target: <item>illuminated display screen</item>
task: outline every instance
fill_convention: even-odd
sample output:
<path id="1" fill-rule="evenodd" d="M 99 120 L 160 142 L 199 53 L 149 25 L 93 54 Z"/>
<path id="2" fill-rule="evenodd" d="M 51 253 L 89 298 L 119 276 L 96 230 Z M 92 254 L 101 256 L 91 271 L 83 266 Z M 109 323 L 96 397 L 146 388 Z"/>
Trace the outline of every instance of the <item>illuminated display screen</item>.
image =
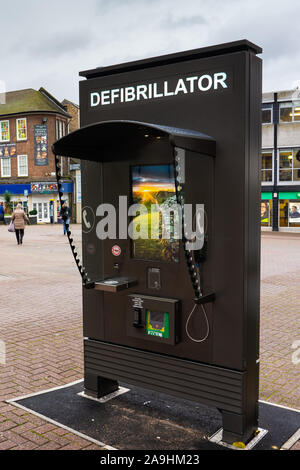
<path id="1" fill-rule="evenodd" d="M 176 204 L 176 195 L 174 175 L 174 169 L 172 165 L 143 165 L 139 166 L 133 166 L 131 175 L 132 179 L 132 195 L 134 204 L 142 204 L 144 207 L 143 213 L 139 213 L 134 217 L 133 222 L 134 230 L 139 233 L 139 238 L 133 240 L 133 245 L 132 256 L 137 259 L 167 261 L 178 262 L 179 250 L 179 240 L 171 239 L 174 234 L 174 216 L 171 211 L 169 219 L 163 219 L 168 221 L 170 229 L 170 238 L 163 236 L 162 223 L 162 217 L 159 211 L 162 205 L 166 210 L 174 204 Z"/>
<path id="2" fill-rule="evenodd" d="M 169 338 L 169 313 L 163 312 L 151 311 L 147 309 L 146 312 L 146 331 L 147 335 L 155 336 L 163 338 Z"/>

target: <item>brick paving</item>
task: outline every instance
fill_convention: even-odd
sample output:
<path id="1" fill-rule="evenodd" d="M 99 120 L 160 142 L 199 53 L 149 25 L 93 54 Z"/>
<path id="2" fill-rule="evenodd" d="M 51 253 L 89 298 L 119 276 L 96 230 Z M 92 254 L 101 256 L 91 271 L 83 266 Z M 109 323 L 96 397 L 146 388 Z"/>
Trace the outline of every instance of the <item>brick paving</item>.
<path id="1" fill-rule="evenodd" d="M 6 363 L 2 365 L 3 353 L 0 346 L 0 449 L 74 450 L 102 449 L 100 447 L 66 430 L 5 402 L 7 399 L 70 383 L 83 378 L 81 295 L 81 281 L 60 225 L 28 226 L 25 232 L 24 245 L 18 246 L 15 242 L 14 235 L 9 233 L 6 227 L 0 225 L 0 284 L 2 301 L 0 305 L 0 339 L 6 344 Z M 300 315 L 300 234 L 264 233 L 262 237 L 261 329 L 261 355 L 260 400 L 300 409 L 299 393 L 300 345 L 299 319 Z M 299 442 L 294 445 L 295 450 L 300 448 Z"/>
<path id="2" fill-rule="evenodd" d="M 18 246 L 15 242 L 14 235 L 9 233 L 6 227 L 0 225 L 0 281 L 2 301 L 0 307 L 0 340 L 4 341 L 6 346 L 6 365 L 0 365 L 0 450 L 9 449 L 35 449 L 39 450 L 62 449 L 100 449 L 100 447 L 66 430 L 49 423 L 38 417 L 5 402 L 7 399 L 70 383 L 83 378 L 82 347 L 81 284 L 76 266 L 70 254 L 67 239 L 62 234 L 62 227 L 58 225 L 26 226 L 23 246 Z"/>

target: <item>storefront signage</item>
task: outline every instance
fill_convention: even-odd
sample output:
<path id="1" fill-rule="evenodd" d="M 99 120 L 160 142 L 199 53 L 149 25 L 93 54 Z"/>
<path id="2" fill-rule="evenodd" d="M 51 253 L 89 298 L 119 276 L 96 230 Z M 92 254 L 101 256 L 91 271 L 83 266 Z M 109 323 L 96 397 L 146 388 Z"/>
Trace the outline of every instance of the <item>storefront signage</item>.
<path id="1" fill-rule="evenodd" d="M 76 164 L 70 164 L 70 171 L 74 171 L 82 169 L 81 168 L 81 167 L 80 163 Z"/>
<path id="2" fill-rule="evenodd" d="M 143 83 L 117 88 L 94 91 L 90 93 L 90 107 L 92 108 L 120 103 L 125 103 L 129 102 L 150 100 L 167 97 L 173 97 L 179 95 L 185 95 L 227 89 L 229 85 L 227 72 L 222 71 L 214 73 L 195 74 L 186 77 L 148 83 Z"/>
<path id="3" fill-rule="evenodd" d="M 48 125 L 34 125 L 34 162 L 35 166 L 48 166 Z"/>
<path id="4" fill-rule="evenodd" d="M 0 158 L 16 157 L 17 155 L 16 144 L 14 143 L 10 143 L 12 144 L 1 144 L 0 147 Z"/>
<path id="5" fill-rule="evenodd" d="M 34 182 L 36 183 L 31 183 L 31 192 L 34 193 L 46 194 L 53 193 L 58 191 L 58 188 L 57 183 L 47 182 Z"/>

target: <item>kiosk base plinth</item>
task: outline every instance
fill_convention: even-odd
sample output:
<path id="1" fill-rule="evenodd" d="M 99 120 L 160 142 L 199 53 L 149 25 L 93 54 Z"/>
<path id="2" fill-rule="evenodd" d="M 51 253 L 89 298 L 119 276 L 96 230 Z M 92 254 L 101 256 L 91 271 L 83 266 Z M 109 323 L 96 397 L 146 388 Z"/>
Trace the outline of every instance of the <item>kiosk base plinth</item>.
<path id="1" fill-rule="evenodd" d="M 84 381 L 84 394 L 93 398 L 100 398 L 110 394 L 119 390 L 119 385 L 117 381 L 110 379 L 91 374 L 85 374 Z"/>
<path id="2" fill-rule="evenodd" d="M 254 437 L 256 432 L 258 428 L 258 420 L 247 420 L 247 416 L 244 414 L 239 414 L 233 413 L 226 411 L 220 410 L 222 416 L 223 428 L 222 441 L 229 444 L 233 444 L 235 442 L 241 442 L 246 444 Z"/>

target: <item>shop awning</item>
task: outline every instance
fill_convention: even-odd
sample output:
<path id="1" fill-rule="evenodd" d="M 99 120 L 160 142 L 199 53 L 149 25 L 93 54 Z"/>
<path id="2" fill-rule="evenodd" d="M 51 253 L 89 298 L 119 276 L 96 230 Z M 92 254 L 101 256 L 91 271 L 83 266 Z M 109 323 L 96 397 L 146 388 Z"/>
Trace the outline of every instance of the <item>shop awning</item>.
<path id="1" fill-rule="evenodd" d="M 54 143 L 52 147 L 54 154 L 87 160 L 102 162 L 122 159 L 122 152 L 127 153 L 138 148 L 143 146 L 152 139 L 168 138 L 170 145 L 212 156 L 215 156 L 215 152 L 216 144 L 215 140 L 211 137 L 196 131 L 149 123 L 121 120 L 114 121 L 104 121 L 83 127 L 63 137 Z"/>

